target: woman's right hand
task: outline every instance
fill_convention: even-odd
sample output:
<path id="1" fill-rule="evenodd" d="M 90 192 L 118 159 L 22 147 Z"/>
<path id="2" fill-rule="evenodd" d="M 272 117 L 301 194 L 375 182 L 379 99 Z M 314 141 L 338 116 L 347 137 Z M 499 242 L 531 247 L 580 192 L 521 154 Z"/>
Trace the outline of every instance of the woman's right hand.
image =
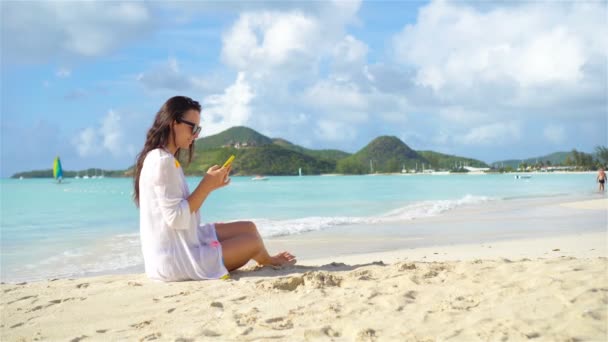
<path id="1" fill-rule="evenodd" d="M 204 177 L 201 182 L 209 191 L 213 191 L 217 189 L 225 186 L 230 183 L 229 174 L 232 166 L 225 167 L 221 167 L 218 165 L 214 165 L 208 169 Z"/>

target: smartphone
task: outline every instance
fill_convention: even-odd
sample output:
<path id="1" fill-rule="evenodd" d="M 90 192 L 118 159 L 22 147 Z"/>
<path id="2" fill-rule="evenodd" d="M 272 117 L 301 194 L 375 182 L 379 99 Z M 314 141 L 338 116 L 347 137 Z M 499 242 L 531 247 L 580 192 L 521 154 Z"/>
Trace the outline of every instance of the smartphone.
<path id="1" fill-rule="evenodd" d="M 235 159 L 235 155 L 231 155 L 223 165 L 222 167 L 224 168 L 230 166 L 230 165 L 233 161 Z"/>

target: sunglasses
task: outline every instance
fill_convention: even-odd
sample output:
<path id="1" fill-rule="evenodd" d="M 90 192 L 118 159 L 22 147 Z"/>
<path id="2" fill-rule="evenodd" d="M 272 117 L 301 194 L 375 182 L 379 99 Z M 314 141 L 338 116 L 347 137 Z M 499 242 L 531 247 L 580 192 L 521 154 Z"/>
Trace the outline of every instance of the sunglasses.
<path id="1" fill-rule="evenodd" d="M 202 128 L 202 127 L 192 122 L 179 118 L 175 120 L 179 123 L 181 123 L 189 125 L 192 129 L 192 134 L 194 135 L 198 135 L 200 132 Z"/>

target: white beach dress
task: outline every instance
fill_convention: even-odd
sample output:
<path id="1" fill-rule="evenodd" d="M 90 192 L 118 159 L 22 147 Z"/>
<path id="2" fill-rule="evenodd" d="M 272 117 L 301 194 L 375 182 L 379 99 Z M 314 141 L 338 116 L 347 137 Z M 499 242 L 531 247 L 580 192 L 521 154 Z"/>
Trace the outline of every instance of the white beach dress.
<path id="1" fill-rule="evenodd" d="M 147 154 L 144 161 L 139 180 L 140 228 L 141 242 L 146 274 L 150 278 L 163 281 L 174 281 L 212 279 L 221 278 L 229 273 L 223 263 L 221 245 L 218 241 L 214 224 L 200 224 L 200 212 L 191 213 L 187 199 L 190 194 L 181 166 L 172 154 L 163 149 L 154 149 Z"/>

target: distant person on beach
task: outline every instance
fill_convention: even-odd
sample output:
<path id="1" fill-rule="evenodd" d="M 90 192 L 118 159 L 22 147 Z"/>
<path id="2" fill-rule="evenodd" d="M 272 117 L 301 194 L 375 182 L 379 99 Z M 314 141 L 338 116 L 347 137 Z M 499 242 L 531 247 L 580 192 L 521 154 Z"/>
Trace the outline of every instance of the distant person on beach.
<path id="1" fill-rule="evenodd" d="M 598 172 L 597 180 L 599 184 L 599 191 L 604 191 L 604 188 L 606 180 L 606 174 L 604 170 L 604 168 L 600 168 L 600 169 Z"/>
<path id="2" fill-rule="evenodd" d="M 152 126 L 148 131 L 143 149 L 138 156 L 134 170 L 134 200 L 140 211 L 140 234 L 146 274 L 150 278 L 165 281 L 212 279 L 220 278 L 244 265 L 252 259 L 261 265 L 281 266 L 296 263 L 296 258 L 286 251 L 270 257 L 254 222 L 213 223 L 201 224 L 199 210 L 211 192 L 230 184 L 230 166 L 222 167 L 215 165 L 209 168 L 192 193 L 190 193 L 179 159 L 180 154 L 186 154 L 188 163 L 193 157 L 195 139 L 200 132 L 201 108 L 198 102 L 183 96 L 175 96 L 165 102 L 156 115 Z"/>

